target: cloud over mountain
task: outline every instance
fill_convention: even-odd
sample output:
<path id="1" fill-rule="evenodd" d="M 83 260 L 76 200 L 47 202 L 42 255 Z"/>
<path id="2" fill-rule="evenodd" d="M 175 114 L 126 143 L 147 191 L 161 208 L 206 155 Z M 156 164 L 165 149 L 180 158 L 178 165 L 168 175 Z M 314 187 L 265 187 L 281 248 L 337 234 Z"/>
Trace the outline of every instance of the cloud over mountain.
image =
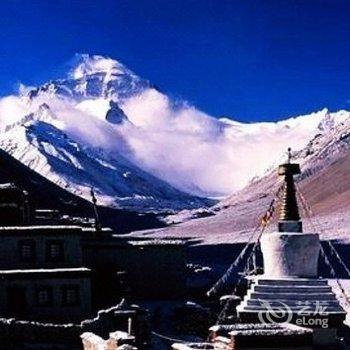
<path id="1" fill-rule="evenodd" d="M 119 62 L 110 58 L 100 56 L 78 55 L 74 66 L 63 79 L 52 81 L 35 88 L 22 88 L 17 96 L 3 97 L 0 102 L 1 147 L 35 170 L 75 192 L 86 197 L 90 186 L 96 187 L 100 196 L 106 203 L 122 205 L 135 199 L 148 205 L 162 207 L 170 206 L 171 201 L 177 202 L 176 208 L 200 205 L 193 196 L 224 196 L 246 185 L 253 177 L 262 175 L 266 169 L 279 160 L 288 146 L 301 150 L 317 133 L 323 132 L 327 120 L 336 124 L 349 117 L 348 113 L 330 113 L 326 110 L 274 123 L 264 123 L 246 124 L 227 119 L 214 118 L 183 101 L 174 101 L 154 87 L 150 82 L 139 77 Z M 120 167 L 124 167 L 117 178 L 112 179 L 105 170 Z M 57 158 L 69 165 L 70 173 L 58 165 Z M 85 156 L 99 163 L 89 164 L 82 161 Z M 57 138 L 62 138 L 67 142 L 57 145 Z M 33 153 L 28 156 L 28 146 Z M 72 154 L 72 150 L 76 145 L 77 151 Z M 103 176 L 109 176 L 108 182 Z"/>

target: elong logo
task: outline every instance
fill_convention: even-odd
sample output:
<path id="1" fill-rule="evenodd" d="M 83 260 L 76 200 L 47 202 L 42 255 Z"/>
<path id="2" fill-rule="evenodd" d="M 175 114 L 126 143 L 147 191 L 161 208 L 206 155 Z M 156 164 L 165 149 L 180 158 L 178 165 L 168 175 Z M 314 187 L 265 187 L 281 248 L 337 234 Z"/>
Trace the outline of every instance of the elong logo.
<path id="1" fill-rule="evenodd" d="M 292 307 L 281 301 L 277 300 L 272 302 L 264 300 L 260 300 L 260 304 L 263 309 L 259 311 L 258 316 L 260 322 L 264 324 L 271 323 L 273 324 L 288 323 L 292 322 L 299 326 L 328 328 L 327 307 L 326 303 L 319 301 L 312 302 L 308 301 L 297 301 L 293 311 Z"/>

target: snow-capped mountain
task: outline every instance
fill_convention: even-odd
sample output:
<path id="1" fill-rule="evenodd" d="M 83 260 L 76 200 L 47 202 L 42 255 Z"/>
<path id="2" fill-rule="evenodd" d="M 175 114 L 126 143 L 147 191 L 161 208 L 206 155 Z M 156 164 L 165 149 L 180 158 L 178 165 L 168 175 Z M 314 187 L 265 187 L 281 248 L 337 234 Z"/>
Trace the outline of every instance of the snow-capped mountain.
<path id="1" fill-rule="evenodd" d="M 37 87 L 26 87 L 22 85 L 18 94 L 0 99 L 0 147 L 29 167 L 70 191 L 89 198 L 90 187 L 94 187 L 101 203 L 135 209 L 173 209 L 192 208 L 205 205 L 206 201 L 198 197 L 214 197 L 225 196 L 244 187 L 254 178 L 263 176 L 269 168 L 278 162 L 288 146 L 297 151 L 303 148 L 320 133 L 328 133 L 350 117 L 347 111 L 332 113 L 325 109 L 312 114 L 270 123 L 241 123 L 226 118 L 218 119 L 205 114 L 184 101 L 173 100 L 157 89 L 147 80 L 141 78 L 117 61 L 107 57 L 83 55 L 77 55 L 75 62 L 66 77 L 46 83 Z"/>
<path id="2" fill-rule="evenodd" d="M 75 56 L 74 65 L 67 78 L 48 82 L 37 88 L 31 89 L 27 92 L 27 96 L 31 99 L 38 96 L 55 97 L 57 96 L 70 98 L 76 101 L 83 100 L 90 98 L 98 98 L 113 99 L 120 102 L 130 97 L 141 93 L 146 89 L 151 88 L 151 84 L 146 80 L 140 78 L 122 64 L 115 60 L 100 56 L 91 56 L 84 54 Z"/>
<path id="3" fill-rule="evenodd" d="M 336 113 L 327 113 L 317 126 L 318 132 L 310 142 L 301 150 L 293 152 L 293 162 L 300 163 L 302 173 L 296 177 L 297 188 L 306 200 L 311 211 L 311 220 L 309 217 L 310 213 L 306 214 L 299 197 L 299 206 L 305 232 L 319 232 L 323 239 L 338 239 L 349 243 L 350 209 L 350 118 L 348 112 L 342 111 Z M 179 223 L 163 229 L 147 233 L 159 237 L 192 237 L 207 244 L 230 243 L 237 241 L 246 241 L 251 234 L 270 204 L 282 180 L 277 177 L 277 164 L 262 176 L 252 181 L 243 189 L 232 194 L 209 209 L 185 210 L 168 217 L 166 221 Z M 276 230 L 276 221 L 278 217 L 278 210 L 276 210 L 274 218 L 268 231 Z M 285 156 L 279 162 L 287 161 Z"/>
<path id="4" fill-rule="evenodd" d="M 46 104 L 40 106 L 37 112 L 28 115 L 18 123 L 8 126 L 5 132 L 0 135 L 0 148 L 4 150 L 26 165 L 65 189 L 75 194 L 88 198 L 90 185 L 98 190 L 100 202 L 106 205 L 141 210 L 158 210 L 168 208 L 179 209 L 185 206 L 194 207 L 205 204 L 203 200 L 186 194 L 174 188 L 163 181 L 143 171 L 119 154 L 109 154 L 98 148 L 90 148 L 75 141 L 57 127 L 57 118 Z"/>
<path id="5" fill-rule="evenodd" d="M 340 111 L 336 113 L 331 113 L 327 112 L 325 116 L 317 126 L 318 133 L 301 149 L 292 152 L 293 162 L 299 163 L 303 173 L 297 177 L 297 183 L 303 188 L 309 196 L 313 190 L 308 185 L 312 182 L 320 187 L 317 192 L 318 199 L 315 198 L 311 199 L 311 203 L 315 208 L 315 213 L 324 211 L 328 213 L 332 212 L 334 208 L 319 207 L 322 197 L 322 201 L 327 197 L 323 194 L 328 191 L 337 196 L 345 191 L 350 191 L 350 181 L 344 179 L 348 172 L 346 166 L 340 167 L 338 165 L 347 163 L 346 159 L 350 159 L 350 113 L 345 111 Z M 264 192 L 269 192 L 272 187 L 277 181 L 277 176 L 276 169 L 278 164 L 276 164 L 267 171 L 265 175 L 253 181 L 241 191 L 237 192 L 221 201 L 216 207 L 226 207 L 234 204 L 238 202 L 240 195 L 243 199 L 247 196 L 257 196 L 257 191 Z M 338 166 L 338 172 L 333 173 L 329 170 Z M 286 162 L 286 154 L 278 163 Z M 349 200 L 343 208 L 350 208 Z M 343 190 L 339 190 L 342 186 Z"/>

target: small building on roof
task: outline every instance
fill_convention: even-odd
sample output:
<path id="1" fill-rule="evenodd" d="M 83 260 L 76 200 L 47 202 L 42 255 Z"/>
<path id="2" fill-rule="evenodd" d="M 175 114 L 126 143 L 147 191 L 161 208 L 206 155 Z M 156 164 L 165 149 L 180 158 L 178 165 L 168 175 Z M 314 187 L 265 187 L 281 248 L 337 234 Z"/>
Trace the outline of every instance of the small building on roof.
<path id="1" fill-rule="evenodd" d="M 180 240 L 157 240 L 144 237 L 139 237 L 124 235 L 117 235 L 103 236 L 103 233 L 100 237 L 88 235 L 83 241 L 83 260 L 85 265 L 99 272 L 99 276 L 105 278 L 111 286 L 112 284 L 112 279 L 115 278 L 118 271 L 123 271 L 126 282 L 130 289 L 131 294 L 135 297 L 166 299 L 175 299 L 184 296 L 186 292 L 187 273 L 185 247 L 185 243 Z"/>
<path id="2" fill-rule="evenodd" d="M 19 224 L 21 225 L 29 222 L 31 214 L 29 205 L 28 200 L 28 193 L 22 190 L 12 183 L 7 183 L 3 184 L 0 184 L 0 223 L 3 225 L 10 225 Z"/>

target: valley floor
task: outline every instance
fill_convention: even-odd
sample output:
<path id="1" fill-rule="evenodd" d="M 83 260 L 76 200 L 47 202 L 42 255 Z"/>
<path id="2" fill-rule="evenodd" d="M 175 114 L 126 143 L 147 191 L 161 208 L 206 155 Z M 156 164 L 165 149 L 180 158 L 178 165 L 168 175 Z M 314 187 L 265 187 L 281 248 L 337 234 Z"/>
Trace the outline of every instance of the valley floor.
<path id="1" fill-rule="evenodd" d="M 257 218 L 250 213 L 244 213 L 240 221 L 238 212 L 235 216 L 230 209 L 228 212 L 220 211 L 217 215 L 198 219 L 194 219 L 155 230 L 148 230 L 137 233 L 158 238 L 182 238 L 190 241 L 194 244 L 205 245 L 230 244 L 243 242 L 247 242 L 252 233 L 257 222 Z M 317 216 L 311 220 L 305 219 L 303 222 L 304 232 L 316 232 L 320 234 L 322 240 L 336 240 L 345 243 L 350 243 L 350 217 L 348 212 L 339 212 L 329 215 Z M 276 226 L 273 222 L 266 230 L 267 232 L 276 230 Z"/>

